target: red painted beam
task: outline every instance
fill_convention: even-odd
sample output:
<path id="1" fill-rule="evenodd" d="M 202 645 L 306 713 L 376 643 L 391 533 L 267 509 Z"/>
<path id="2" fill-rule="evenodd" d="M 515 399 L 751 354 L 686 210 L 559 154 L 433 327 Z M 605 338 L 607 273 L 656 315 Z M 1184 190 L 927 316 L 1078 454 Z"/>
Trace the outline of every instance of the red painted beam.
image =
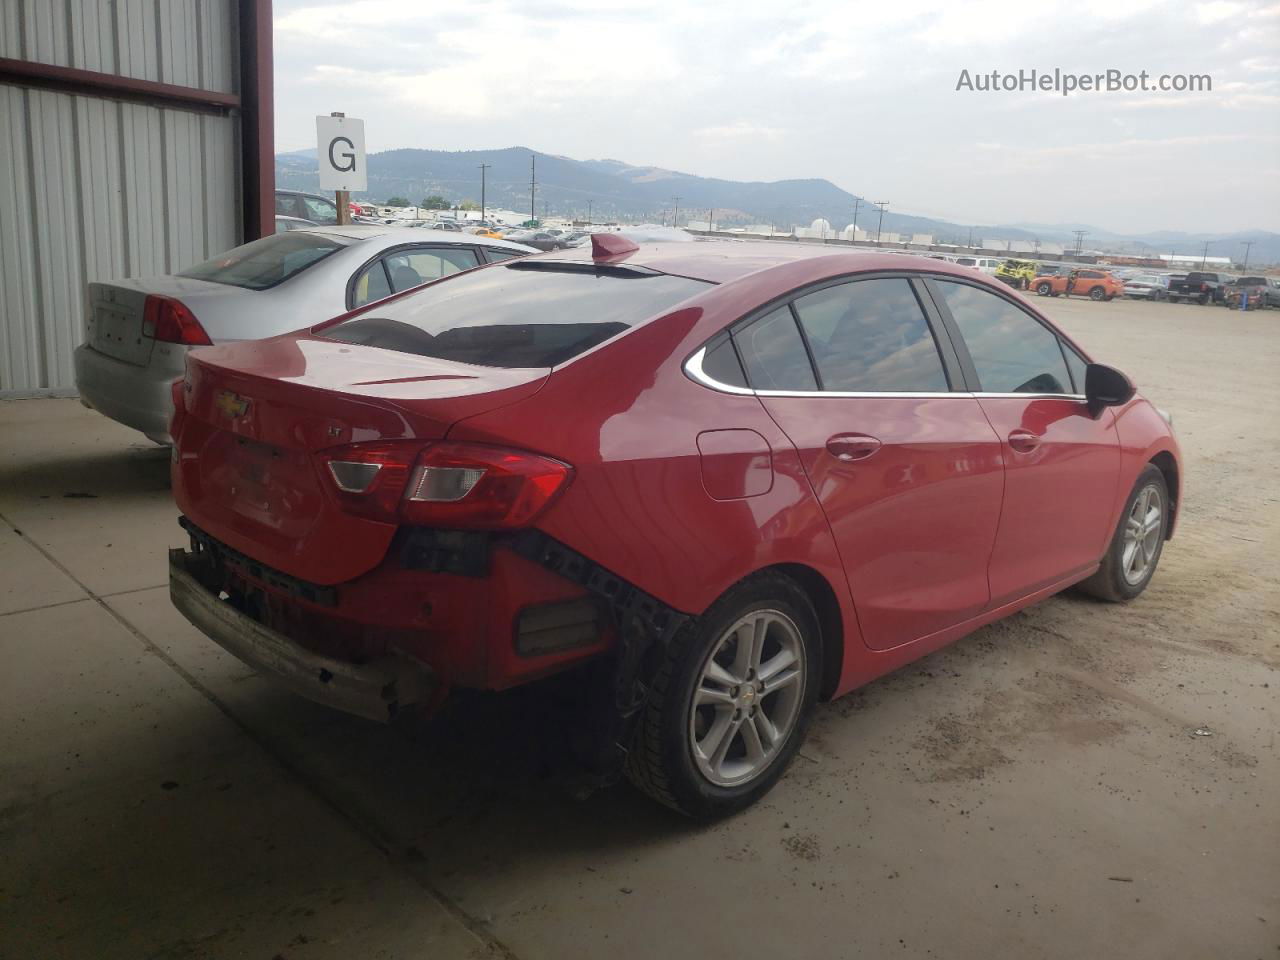
<path id="1" fill-rule="evenodd" d="M 241 106 L 241 98 L 237 95 L 68 67 L 0 57 L 0 82 L 64 92 L 223 115 Z"/>
<path id="2" fill-rule="evenodd" d="M 273 234 L 275 227 L 273 37 L 271 0 L 239 0 L 241 89 L 242 97 L 242 125 L 243 217 L 245 242 Z"/>

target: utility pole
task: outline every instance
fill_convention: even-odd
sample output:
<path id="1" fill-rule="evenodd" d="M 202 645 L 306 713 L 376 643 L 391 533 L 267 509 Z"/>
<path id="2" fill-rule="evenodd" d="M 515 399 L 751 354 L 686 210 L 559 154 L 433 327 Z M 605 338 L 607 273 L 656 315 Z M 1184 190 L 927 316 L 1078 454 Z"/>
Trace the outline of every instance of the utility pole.
<path id="1" fill-rule="evenodd" d="M 714 223 L 714 207 L 709 211 L 708 228 L 708 232 L 715 232 Z"/>
<path id="2" fill-rule="evenodd" d="M 885 209 L 890 203 L 887 201 L 877 201 L 873 204 L 880 208 L 877 230 L 877 236 L 876 241 L 878 245 L 880 242 L 882 229 L 883 217 Z"/>
<path id="3" fill-rule="evenodd" d="M 861 202 L 861 199 L 855 197 L 855 202 L 852 225 L 853 229 L 853 241 L 857 241 L 857 223 L 859 210 Z"/>
<path id="4" fill-rule="evenodd" d="M 968 241 L 967 245 L 971 250 L 973 246 L 973 227 L 970 225 L 968 235 Z"/>
<path id="5" fill-rule="evenodd" d="M 1202 255 L 1201 269 L 1204 270 L 1207 260 L 1207 252 L 1210 245 L 1211 241 L 1205 241 L 1204 243 Z"/>
<path id="6" fill-rule="evenodd" d="M 678 205 L 681 197 L 677 196 L 673 196 L 672 201 L 673 205 L 672 220 L 672 226 L 677 227 Z"/>
<path id="7" fill-rule="evenodd" d="M 1076 239 L 1076 244 L 1075 253 L 1078 257 L 1082 254 L 1083 242 L 1083 238 L 1087 235 L 1087 231 L 1083 230 L 1074 230 L 1073 233 Z"/>
<path id="8" fill-rule="evenodd" d="M 536 221 L 536 154 L 531 154 L 531 212 L 530 217 L 531 221 Z"/>
<path id="9" fill-rule="evenodd" d="M 492 165 L 481 163 L 479 167 L 481 174 L 481 220 L 485 220 L 486 196 L 486 172 Z"/>
<path id="10" fill-rule="evenodd" d="M 588 210 L 588 225 L 593 224 L 592 211 L 592 201 L 588 200 L 587 202 Z"/>
<path id="11" fill-rule="evenodd" d="M 1252 240 L 1241 241 L 1241 244 L 1245 246 L 1245 251 L 1244 260 L 1242 266 L 1242 272 L 1247 272 L 1248 261 L 1251 248 L 1251 246 L 1256 242 Z"/>

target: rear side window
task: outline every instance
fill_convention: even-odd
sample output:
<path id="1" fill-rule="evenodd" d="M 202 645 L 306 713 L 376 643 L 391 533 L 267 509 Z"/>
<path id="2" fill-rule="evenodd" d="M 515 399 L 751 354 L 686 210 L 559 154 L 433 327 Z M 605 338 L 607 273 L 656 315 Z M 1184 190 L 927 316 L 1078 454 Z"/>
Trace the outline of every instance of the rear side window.
<path id="1" fill-rule="evenodd" d="M 789 306 L 783 305 L 733 333 L 752 387 L 757 390 L 803 391 L 816 391 L 818 387 L 801 335 Z"/>
<path id="2" fill-rule="evenodd" d="M 794 305 L 814 359 L 824 390 L 847 392 L 946 392 L 949 387 L 938 350 L 919 302 L 906 278 L 855 281 L 829 287 L 797 299 Z"/>
<path id="3" fill-rule="evenodd" d="M 974 286 L 938 279 L 936 283 L 963 337 L 978 375 L 982 392 L 1072 394 L 1071 381 L 1058 336 L 1022 310 L 1000 297 Z"/>
<path id="4" fill-rule="evenodd" d="M 491 263 L 502 261 L 527 255 L 524 251 L 513 250 L 502 248 L 486 247 L 484 250 L 486 260 Z"/>
<path id="5" fill-rule="evenodd" d="M 367 313 L 319 331 L 319 335 L 338 340 L 479 365 L 502 367 L 545 367 L 560 364 L 631 327 L 664 312 L 711 287 L 709 283 L 632 268 L 517 261 L 459 275 Z"/>
<path id="6" fill-rule="evenodd" d="M 347 241 L 302 230 L 271 235 L 243 245 L 181 272 L 179 276 L 257 290 L 274 286 L 290 278 L 344 247 Z"/>
<path id="7" fill-rule="evenodd" d="M 399 293 L 435 279 L 478 266 L 478 258 L 473 250 L 462 248 L 435 248 L 437 249 L 409 250 L 390 254 L 384 259 L 393 292 Z"/>

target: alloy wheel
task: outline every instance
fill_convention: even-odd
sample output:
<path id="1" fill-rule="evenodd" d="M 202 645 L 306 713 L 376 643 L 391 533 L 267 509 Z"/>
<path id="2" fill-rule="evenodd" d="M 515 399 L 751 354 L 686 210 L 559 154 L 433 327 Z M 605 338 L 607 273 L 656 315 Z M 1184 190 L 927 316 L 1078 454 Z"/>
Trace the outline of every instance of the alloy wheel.
<path id="1" fill-rule="evenodd" d="M 705 660 L 694 689 L 689 717 L 689 741 L 697 770 L 711 783 L 726 788 L 748 782 L 763 773 L 788 739 L 800 715 L 805 683 L 805 647 L 796 623 L 778 610 L 756 610 L 739 619 L 717 639 Z"/>
<path id="2" fill-rule="evenodd" d="M 1163 503 L 1161 493 L 1155 485 L 1148 485 L 1140 491 L 1125 520 L 1121 567 L 1125 579 L 1130 585 L 1141 583 L 1149 574 L 1158 553 L 1163 529 Z"/>

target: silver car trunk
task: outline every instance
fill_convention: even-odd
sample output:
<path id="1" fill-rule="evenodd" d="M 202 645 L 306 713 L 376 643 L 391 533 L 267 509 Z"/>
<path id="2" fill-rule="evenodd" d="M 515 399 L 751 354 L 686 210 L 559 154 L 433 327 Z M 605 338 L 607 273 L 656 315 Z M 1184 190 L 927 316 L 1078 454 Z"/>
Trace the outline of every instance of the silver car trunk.
<path id="1" fill-rule="evenodd" d="M 150 294 L 158 294 L 179 300 L 191 310 L 203 326 L 210 317 L 210 309 L 217 300 L 216 313 L 221 313 L 235 300 L 243 311 L 246 298 L 256 292 L 204 281 L 173 276 L 164 276 L 90 283 L 89 288 L 89 314 L 85 341 L 97 351 L 127 363 L 144 366 L 149 363 L 154 346 L 154 331 L 145 324 L 145 301 Z M 206 325 L 211 337 L 217 339 L 217 334 Z"/>

